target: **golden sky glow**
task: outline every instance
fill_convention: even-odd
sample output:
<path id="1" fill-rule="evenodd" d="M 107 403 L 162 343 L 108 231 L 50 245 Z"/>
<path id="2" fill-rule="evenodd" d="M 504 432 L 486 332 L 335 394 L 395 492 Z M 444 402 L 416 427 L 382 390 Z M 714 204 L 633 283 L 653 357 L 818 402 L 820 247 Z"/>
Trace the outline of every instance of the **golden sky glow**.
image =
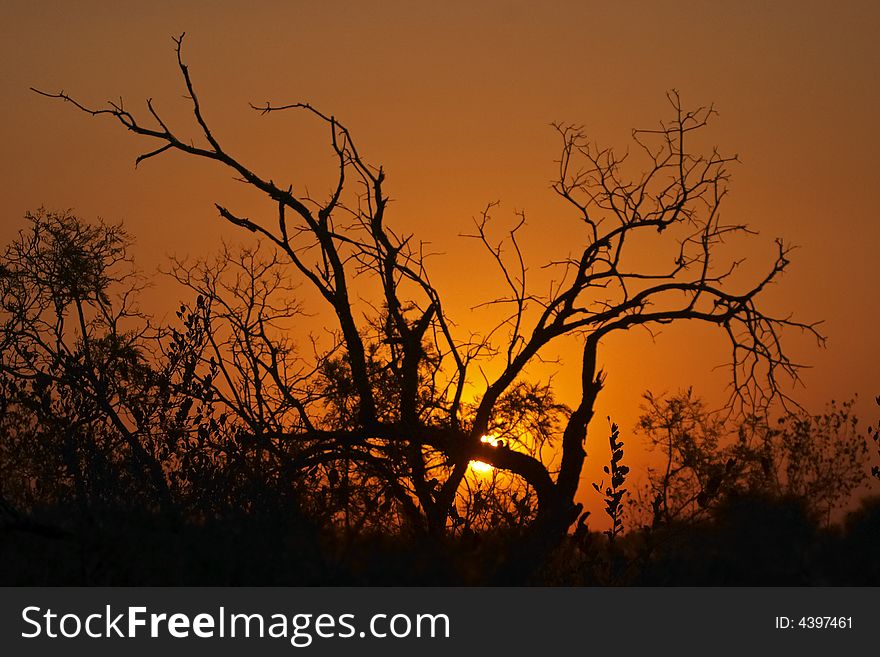
<path id="1" fill-rule="evenodd" d="M 106 121 L 95 120 L 27 91 L 30 86 L 66 91 L 93 105 L 122 95 L 129 110 L 141 112 L 148 96 L 180 127 L 188 121 L 170 36 L 187 31 L 186 55 L 207 116 L 226 149 L 268 176 L 320 190 L 323 166 L 333 173 L 320 126 L 292 116 L 259 117 L 247 103 L 309 101 L 347 122 L 368 161 L 385 165 L 392 202 L 388 222 L 401 232 L 414 232 L 440 254 L 431 261 L 433 281 L 446 294 L 452 316 L 463 326 L 485 322 L 485 312 L 470 309 L 498 289 L 498 277 L 475 244 L 459 237 L 488 202 L 501 201 L 494 214 L 500 232 L 523 209 L 529 219 L 524 250 L 540 283 L 540 264 L 567 251 L 578 240 L 576 220 L 549 189 L 558 145 L 550 121 L 580 123 L 602 143 L 626 147 L 632 127 L 652 127 L 668 114 L 664 91 L 675 86 L 687 107 L 714 103 L 720 113 L 706 134 L 723 152 L 739 154 L 743 164 L 735 167 L 725 214 L 729 221 L 746 221 L 761 235 L 746 247 L 758 272 L 768 264 L 773 238 L 782 235 L 801 246 L 787 275 L 767 294 L 771 306 L 806 320 L 824 319 L 831 346 L 823 352 L 795 334 L 789 343 L 797 358 L 813 364 L 797 397 L 816 410 L 828 399 L 880 395 L 877 286 L 880 222 L 876 216 L 880 53 L 880 8 L 873 2 L 616 3 L 604 2 L 369 3 L 351 2 L 51 2 L 5 0 L 0 18 L 0 136 L 3 146 L 0 156 L 0 240 L 6 244 L 21 226 L 24 211 L 42 206 L 123 221 L 136 238 L 139 266 L 153 272 L 171 253 L 205 256 L 242 235 L 219 221 L 212 203 L 219 200 L 245 212 L 265 207 L 222 169 L 176 156 L 152 159 L 135 171 L 133 161 L 145 145 Z M 585 482 L 598 481 L 607 449 L 606 414 L 620 423 L 634 466 L 641 458 L 632 432 L 643 390 L 670 391 L 692 384 L 709 398 L 719 398 L 726 379 L 712 367 L 726 361 L 725 341 L 704 327 L 677 326 L 652 341 L 648 335 L 617 336 L 603 345 L 600 359 L 609 376 L 596 413 L 598 434 L 589 445 Z M 580 376 L 574 351 L 562 346 L 556 385 L 569 400 Z M 143 303 L 151 312 L 172 314 L 174 289 L 159 277 Z M 873 420 L 877 408 L 863 402 L 856 409 Z M 533 369 L 534 376 L 548 376 L 550 367 Z"/>

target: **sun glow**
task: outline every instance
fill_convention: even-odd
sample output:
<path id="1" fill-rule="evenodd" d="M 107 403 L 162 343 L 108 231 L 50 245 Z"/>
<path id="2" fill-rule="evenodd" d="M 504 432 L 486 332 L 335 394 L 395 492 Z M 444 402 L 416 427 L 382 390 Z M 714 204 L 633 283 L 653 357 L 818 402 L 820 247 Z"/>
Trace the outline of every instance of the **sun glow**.
<path id="1" fill-rule="evenodd" d="M 470 469 L 476 473 L 483 474 L 491 472 L 494 468 L 492 465 L 478 460 L 472 460 L 469 464 Z M 481 442 L 490 444 L 493 447 L 497 445 L 498 439 L 492 436 L 481 436 Z"/>

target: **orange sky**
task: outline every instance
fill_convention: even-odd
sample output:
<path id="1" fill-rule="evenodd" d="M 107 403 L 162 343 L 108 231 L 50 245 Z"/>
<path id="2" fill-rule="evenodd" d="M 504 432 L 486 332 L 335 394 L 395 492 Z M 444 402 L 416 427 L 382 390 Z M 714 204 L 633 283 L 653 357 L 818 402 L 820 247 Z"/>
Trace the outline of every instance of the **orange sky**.
<path id="1" fill-rule="evenodd" d="M 675 86 L 688 107 L 713 102 L 720 112 L 708 135 L 725 152 L 739 154 L 724 215 L 730 221 L 747 221 L 762 234 L 755 242 L 755 264 L 766 266 L 772 238 L 782 235 L 801 246 L 786 277 L 766 297 L 772 310 L 791 310 L 801 319 L 823 319 L 830 344 L 824 352 L 795 336 L 789 345 L 798 357 L 813 364 L 797 397 L 817 411 L 829 399 L 861 394 L 860 413 L 873 421 L 879 410 L 867 402 L 878 394 L 880 304 L 875 297 L 880 226 L 876 218 L 880 51 L 880 6 L 873 2 L 678 3 L 536 2 L 434 3 L 408 2 L 49 2 L 6 0 L 0 13 L 0 177 L 0 241 L 6 244 L 21 226 L 24 211 L 38 207 L 74 208 L 80 216 L 122 220 L 138 240 L 137 257 L 141 268 L 152 272 L 169 253 L 206 255 L 239 233 L 221 224 L 212 206 L 215 199 L 238 209 L 261 207 L 224 171 L 177 155 L 153 159 L 134 171 L 133 160 L 145 145 L 107 121 L 97 121 L 27 91 L 29 86 L 66 91 L 91 104 L 123 96 L 129 109 L 140 111 L 147 96 L 179 127 L 188 119 L 170 37 L 187 31 L 186 55 L 208 119 L 228 150 L 271 178 L 320 185 L 325 132 L 318 126 L 292 116 L 258 117 L 247 102 L 308 100 L 348 123 L 367 159 L 386 168 L 393 203 L 388 222 L 431 242 L 440 253 L 431 270 L 459 324 L 480 322 L 469 308 L 497 286 L 490 266 L 474 245 L 457 237 L 488 202 L 499 200 L 499 229 L 522 208 L 529 218 L 526 251 L 534 266 L 566 252 L 576 237 L 576 221 L 549 189 L 558 145 L 550 121 L 581 123 L 603 144 L 626 146 L 631 127 L 651 127 L 668 115 L 664 92 Z M 610 375 L 597 418 L 613 413 L 632 448 L 640 441 L 625 431 L 634 424 L 643 390 L 673 390 L 691 383 L 714 399 L 725 383 L 712 368 L 726 359 L 725 342 L 704 327 L 668 329 L 655 343 L 636 334 L 608 341 L 601 358 Z M 606 449 L 604 422 L 602 426 L 584 479 L 597 480 Z M 146 301 L 153 312 L 170 312 L 169 287 L 162 282 Z M 578 377 L 575 359 L 555 380 L 569 398 Z"/>

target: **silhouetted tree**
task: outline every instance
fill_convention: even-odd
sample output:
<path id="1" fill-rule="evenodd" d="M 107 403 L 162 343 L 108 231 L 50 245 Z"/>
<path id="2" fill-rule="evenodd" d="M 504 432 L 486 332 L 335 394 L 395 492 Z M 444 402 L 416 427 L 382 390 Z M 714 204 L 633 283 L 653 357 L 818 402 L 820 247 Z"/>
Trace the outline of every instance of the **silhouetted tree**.
<path id="1" fill-rule="evenodd" d="M 708 411 L 701 400 L 689 390 L 671 397 L 657 397 L 649 392 L 644 395 L 645 402 L 638 428 L 645 436 L 650 450 L 662 454 L 661 466 L 648 467 L 648 483 L 636 505 L 642 516 L 648 503 L 653 524 L 693 520 L 703 515 L 725 488 L 732 484 L 735 478 L 732 468 L 735 462 L 722 448 L 725 432 L 724 422 L 717 415 Z"/>
<path id="2" fill-rule="evenodd" d="M 334 116 L 305 103 L 254 107 L 263 114 L 302 110 L 328 130 L 329 147 L 337 165 L 335 182 L 323 197 L 309 196 L 299 184 L 280 183 L 241 162 L 212 130 L 182 55 L 183 36 L 175 40 L 178 66 L 199 134 L 196 140 L 168 124 L 150 99 L 145 120 L 115 101 L 95 110 L 64 93 L 42 94 L 69 102 L 90 115 L 115 119 L 123 128 L 153 143 L 137 163 L 174 151 L 223 166 L 269 200 L 270 216 L 248 217 L 217 204 L 222 219 L 268 241 L 299 278 L 317 292 L 335 323 L 332 344 L 321 347 L 293 381 L 275 378 L 271 358 L 288 350 L 232 308 L 219 310 L 233 345 L 243 345 L 241 371 L 257 375 L 229 384 L 251 397 L 225 400 L 244 418 L 260 415 L 260 421 L 247 424 L 251 441 L 282 453 L 297 445 L 287 464 L 298 469 L 322 468 L 328 481 L 376 480 L 374 491 L 390 498 L 414 526 L 437 537 L 459 523 L 457 504 L 472 461 L 482 461 L 522 483 L 538 503 L 531 530 L 544 546 L 557 543 L 581 511 L 575 500 L 585 456 L 584 442 L 605 377 L 598 364 L 600 344 L 607 336 L 640 327 L 650 330 L 683 320 L 696 320 L 722 330 L 731 342 L 732 404 L 759 407 L 780 394 L 780 374 L 797 378 L 798 366 L 783 352 L 781 332 L 788 327 L 806 331 L 821 339 L 814 326 L 769 313 L 759 303 L 763 291 L 788 267 L 790 249 L 778 240 L 776 256 L 750 286 L 735 286 L 730 275 L 741 261 L 722 262 L 717 252 L 722 240 L 750 233 L 745 225 L 723 223 L 718 210 L 726 194 L 731 156 L 695 150 L 696 137 L 714 114 L 712 107 L 684 110 L 676 92 L 669 93 L 672 119 L 654 129 L 633 131 L 635 155 L 641 155 L 646 171 L 630 179 L 625 172 L 625 157 L 595 144 L 580 127 L 556 125 L 562 146 L 553 190 L 569 204 L 582 230 L 582 243 L 549 264 L 559 272 L 549 292 L 537 293 L 527 285 L 527 267 L 518 242 L 524 216 L 500 244 L 491 237 L 489 207 L 476 223 L 474 237 L 482 242 L 501 273 L 508 294 L 488 302 L 499 307 L 503 320 L 479 336 L 460 337 L 427 270 L 423 248 L 412 235 L 400 235 L 389 226 L 385 170 L 364 160 L 348 129 Z M 580 395 L 571 409 L 565 409 L 540 388 L 524 389 L 526 368 L 566 335 L 581 344 Z M 521 409 L 543 426 L 557 456 L 551 463 L 541 449 L 525 448 L 519 439 L 493 440 L 506 431 L 519 435 L 512 412 Z M 465 405 L 464 392 L 480 362 L 496 357 L 502 362 L 499 373 L 485 383 L 473 407 Z M 359 297 L 374 305 L 373 315 L 363 320 L 355 305 Z M 646 247 L 653 254 L 652 265 L 639 258 Z M 271 378 L 272 395 L 261 386 Z"/>
<path id="3" fill-rule="evenodd" d="M 247 527 L 269 516 L 277 538 L 295 526 L 301 548 L 310 550 L 311 524 L 304 516 L 321 505 L 316 496 L 303 494 L 305 479 L 273 465 L 260 443 L 250 439 L 246 415 L 232 412 L 233 405 L 219 394 L 220 364 L 204 356 L 218 336 L 211 329 L 211 312 L 206 297 L 197 297 L 191 307 L 180 306 L 173 327 L 155 328 L 137 309 L 137 294 L 144 283 L 129 257 L 130 237 L 119 225 L 89 224 L 68 212 L 40 211 L 26 215 L 28 225 L 0 256 L 0 531 L 64 540 L 52 559 L 64 554 L 77 583 L 92 583 L 90 562 L 100 563 L 95 577 L 117 577 L 128 567 L 119 551 L 134 550 L 134 559 L 148 569 L 164 558 L 185 559 L 189 554 L 171 554 L 182 527 L 195 531 L 221 521 L 227 534 L 249 542 Z M 165 536 L 164 553 L 153 554 L 140 542 L 157 536 Z M 3 572 L 16 573 L 15 559 L 25 555 L 14 551 Z M 168 581 L 155 573 L 146 582 Z M 122 565 L 107 567 L 107 558 Z M 171 536 L 156 530 L 168 526 Z"/>
<path id="4" fill-rule="evenodd" d="M 851 401 L 840 404 L 832 402 L 823 414 L 812 415 L 803 410 L 792 410 L 772 423 L 764 416 L 753 416 L 736 420 L 708 411 L 701 399 L 689 389 L 676 395 L 659 397 L 647 392 L 639 425 L 651 448 L 662 453 L 662 466 L 649 468 L 647 489 L 642 496 L 640 513 L 653 517 L 653 524 L 694 521 L 707 516 L 712 508 L 732 494 L 750 494 L 798 500 L 808 509 L 828 521 L 831 511 L 848 500 L 850 496 L 866 479 L 867 444 L 858 430 Z M 650 514 L 644 513 L 649 502 Z"/>
<path id="5" fill-rule="evenodd" d="M 142 284 L 128 256 L 129 237 L 120 226 L 84 224 L 70 214 L 41 211 L 26 216 L 30 224 L 4 252 L 0 266 L 0 371 L 2 378 L 3 470 L 6 483 L 17 482 L 13 496 L 25 503 L 42 488 L 53 488 L 51 497 L 75 499 L 82 510 L 100 503 L 116 503 L 129 497 L 145 497 L 144 504 L 171 511 L 171 493 L 157 450 L 159 437 L 151 432 L 145 392 L 154 383 L 145 351 L 146 324 L 133 302 Z"/>

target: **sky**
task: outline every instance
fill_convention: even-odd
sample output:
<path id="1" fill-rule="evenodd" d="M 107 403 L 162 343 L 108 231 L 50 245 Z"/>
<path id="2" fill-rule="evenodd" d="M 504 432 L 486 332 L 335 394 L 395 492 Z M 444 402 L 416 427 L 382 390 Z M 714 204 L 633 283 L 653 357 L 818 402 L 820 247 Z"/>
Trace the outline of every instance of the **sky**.
<path id="1" fill-rule="evenodd" d="M 581 124 L 598 142 L 625 149 L 633 127 L 653 127 L 670 114 L 664 93 L 675 87 L 687 108 L 713 103 L 718 111 L 706 135 L 711 144 L 740 157 L 723 210 L 728 221 L 745 221 L 760 234 L 744 247 L 758 271 L 768 264 L 773 238 L 784 237 L 799 247 L 784 278 L 767 292 L 767 308 L 808 321 L 822 320 L 828 348 L 793 334 L 788 346 L 797 359 L 812 365 L 792 394 L 810 410 L 819 411 L 828 400 L 861 396 L 856 410 L 867 421 L 876 422 L 880 355 L 877 251 L 880 229 L 876 214 L 880 102 L 880 5 L 873 2 L 411 2 L 53 2 L 5 0 L 0 11 L 0 243 L 11 241 L 29 209 L 72 209 L 82 217 L 122 221 L 137 240 L 135 254 L 141 269 L 152 274 L 172 255 L 205 256 L 241 235 L 216 217 L 215 200 L 239 209 L 260 208 L 255 197 L 220 168 L 172 154 L 133 167 L 145 144 L 107 121 L 96 120 L 30 92 L 29 87 L 68 92 L 90 106 L 122 97 L 127 108 L 143 114 L 147 97 L 183 132 L 198 136 L 187 112 L 170 38 L 186 31 L 185 54 L 207 117 L 226 148 L 272 179 L 320 186 L 328 166 L 324 130 L 300 116 L 258 116 L 247 103 L 309 101 L 347 124 L 366 159 L 386 168 L 391 225 L 429 242 L 437 255 L 431 262 L 432 278 L 449 300 L 449 311 L 462 326 L 485 324 L 485 316 L 470 308 L 499 290 L 497 274 L 475 244 L 461 237 L 488 202 L 501 202 L 494 213 L 499 231 L 511 225 L 518 210 L 526 212 L 525 253 L 534 270 L 549 259 L 567 254 L 576 236 L 576 219 L 550 190 L 559 144 L 550 122 Z M 609 374 L 597 417 L 614 416 L 637 464 L 643 457 L 640 438 L 632 433 L 643 391 L 670 392 L 692 385 L 711 402 L 721 400 L 727 351 L 722 337 L 703 327 L 689 325 L 667 329 L 660 336 L 626 335 L 604 344 L 600 360 Z M 555 382 L 564 398 L 573 402 L 579 374 L 574 350 L 563 346 Z M 173 313 L 177 290 L 158 274 L 143 304 L 156 315 Z M 607 450 L 604 430 L 589 445 L 585 481 L 596 481 Z"/>

